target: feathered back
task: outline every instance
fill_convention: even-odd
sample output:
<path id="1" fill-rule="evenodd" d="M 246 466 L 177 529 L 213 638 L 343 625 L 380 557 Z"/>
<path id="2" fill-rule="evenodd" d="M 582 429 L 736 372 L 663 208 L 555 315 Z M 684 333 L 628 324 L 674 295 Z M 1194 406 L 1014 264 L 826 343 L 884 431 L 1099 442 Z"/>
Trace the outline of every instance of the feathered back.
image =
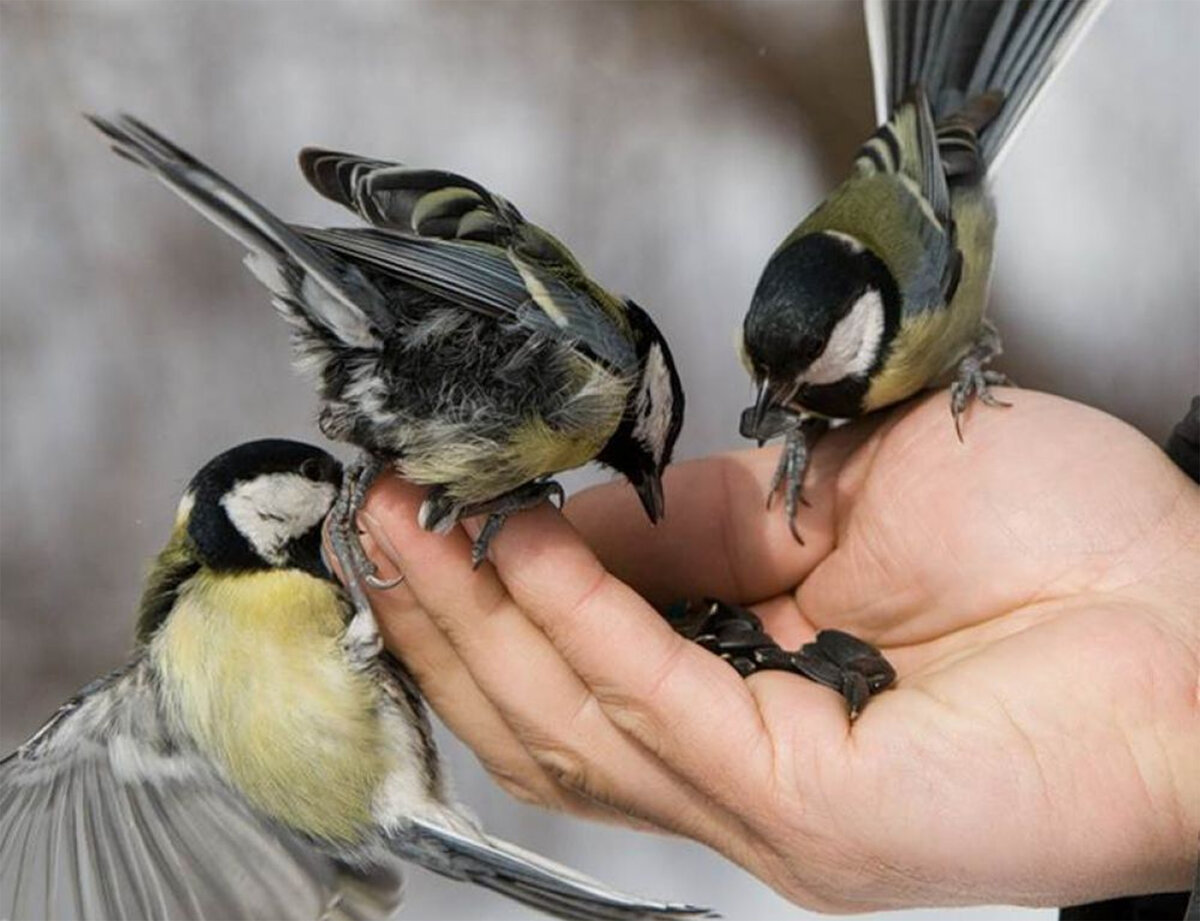
<path id="1" fill-rule="evenodd" d="M 971 101 L 991 90 L 1003 94 L 1004 102 L 997 116 L 979 130 L 979 148 L 988 167 L 994 169 L 1035 100 L 1068 58 L 1107 0 L 865 0 L 865 13 L 874 81 L 877 119 L 882 124 L 914 85 L 921 85 L 928 96 L 936 123 L 940 124 L 963 110 Z"/>

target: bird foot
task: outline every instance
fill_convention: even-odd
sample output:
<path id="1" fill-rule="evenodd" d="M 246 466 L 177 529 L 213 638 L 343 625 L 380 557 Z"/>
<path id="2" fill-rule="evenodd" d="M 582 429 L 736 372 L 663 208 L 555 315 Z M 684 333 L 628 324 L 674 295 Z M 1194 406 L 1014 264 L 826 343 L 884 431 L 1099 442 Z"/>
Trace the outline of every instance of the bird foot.
<path id="1" fill-rule="evenodd" d="M 457 513 L 457 519 L 487 515 L 486 520 L 472 546 L 472 563 L 474 568 L 478 568 L 486 557 L 488 547 L 507 519 L 513 513 L 533 508 L 545 501 L 550 500 L 561 510 L 565 500 L 565 493 L 557 480 L 531 482 L 488 501 L 462 506 Z"/>
<path id="2" fill-rule="evenodd" d="M 373 482 L 387 466 L 387 461 L 369 454 L 365 454 L 346 467 L 339 493 L 330 513 L 330 543 L 357 612 L 370 611 L 370 606 L 362 584 L 378 590 L 394 588 L 403 581 L 403 576 L 390 580 L 378 579 L 376 565 L 371 561 L 362 547 L 357 526 L 357 515 Z"/>
<path id="3" fill-rule="evenodd" d="M 983 331 L 972 348 L 961 360 L 958 366 L 956 378 L 950 389 L 950 405 L 958 441 L 963 441 L 962 418 L 972 398 L 977 397 L 985 406 L 1006 408 L 1013 405 L 998 398 L 991 393 L 991 387 L 1011 385 L 1011 381 L 1005 374 L 985 367 L 1002 353 L 1001 341 L 995 327 L 985 321 Z"/>
<path id="4" fill-rule="evenodd" d="M 800 545 L 805 544 L 796 524 L 796 515 L 800 505 L 809 506 L 802 494 L 803 481 L 810 462 L 812 448 L 816 441 L 830 426 L 827 420 L 814 417 L 797 417 L 792 425 L 785 430 L 785 442 L 768 490 L 767 507 L 771 507 L 775 494 L 783 489 L 784 511 L 793 537 Z"/>

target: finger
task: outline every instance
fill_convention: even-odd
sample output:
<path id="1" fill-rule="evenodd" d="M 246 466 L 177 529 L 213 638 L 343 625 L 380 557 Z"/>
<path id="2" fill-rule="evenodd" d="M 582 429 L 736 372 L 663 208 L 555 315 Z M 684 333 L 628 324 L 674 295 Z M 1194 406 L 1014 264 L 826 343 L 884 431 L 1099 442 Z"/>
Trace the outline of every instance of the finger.
<path id="1" fill-rule="evenodd" d="M 423 696 L 449 729 L 474 752 L 486 770 L 509 793 L 518 799 L 595 819 L 630 824 L 633 820 L 605 805 L 563 788 L 541 768 L 476 683 L 447 639 L 418 604 L 411 590 L 404 585 L 385 591 L 367 590 L 386 647 L 399 657 L 420 686 Z M 379 569 L 379 576 L 389 580 L 400 575 L 386 554 L 377 548 L 371 533 L 381 534 L 381 527 L 364 511 L 359 518 L 371 527 L 362 536 L 363 548 Z"/>
<path id="2" fill-rule="evenodd" d="M 799 545 L 791 535 L 780 501 L 767 508 L 768 490 L 779 456 L 779 447 L 724 454 L 671 466 L 664 477 L 667 514 L 657 526 L 651 525 L 634 493 L 622 480 L 585 491 L 568 502 L 566 513 L 604 565 L 616 577 L 659 606 L 681 599 L 711 596 L 746 604 L 792 590 L 833 548 L 835 540 L 836 479 L 843 460 L 866 437 L 869 426 L 849 426 L 825 436 L 818 443 L 803 488 L 808 506 L 800 507 L 798 528 L 805 542 Z"/>
<path id="3" fill-rule="evenodd" d="M 565 787 L 672 830 L 709 841 L 734 838 L 738 820 L 717 813 L 708 802 L 671 773 L 658 759 L 611 724 L 585 685 L 549 641 L 511 599 L 489 564 L 472 570 L 469 539 L 460 527 L 445 535 L 432 535 L 418 528 L 416 513 L 422 496 L 418 489 L 394 479 L 379 484 L 368 498 L 368 529 L 382 525 L 384 532 L 375 538 L 383 550 L 390 546 L 414 596 L 462 660 L 471 678 L 545 772 Z M 563 585 L 574 585 L 582 574 L 566 568 L 558 574 Z M 510 519 L 504 530 L 530 513 L 523 513 Z"/>
<path id="4" fill-rule="evenodd" d="M 728 665 L 678 635 L 628 587 L 606 572 L 564 518 L 547 507 L 513 518 L 491 546 L 496 570 L 511 596 L 546 635 L 590 689 L 612 721 L 658 755 L 695 788 L 732 812 L 750 808 L 743 793 L 748 785 L 771 785 L 775 769 L 773 739 L 742 679 Z M 830 753 L 836 753 L 847 731 L 844 707 L 838 720 L 827 715 L 812 721 L 813 745 L 827 742 Z M 822 695 L 817 707 L 832 708 L 830 700 Z M 576 575 L 568 581 L 561 577 L 566 571 Z"/>

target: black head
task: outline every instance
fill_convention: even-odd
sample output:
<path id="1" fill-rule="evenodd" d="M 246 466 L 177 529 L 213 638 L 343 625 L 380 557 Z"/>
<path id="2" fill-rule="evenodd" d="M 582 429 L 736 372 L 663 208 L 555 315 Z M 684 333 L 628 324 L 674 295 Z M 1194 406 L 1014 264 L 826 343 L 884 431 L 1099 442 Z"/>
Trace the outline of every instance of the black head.
<path id="1" fill-rule="evenodd" d="M 809 410 L 836 417 L 857 416 L 871 376 L 882 364 L 899 323 L 901 306 L 898 288 L 888 267 L 868 248 L 850 235 L 828 231 L 802 235 L 778 250 L 768 262 L 756 290 L 743 327 L 745 354 L 760 392 L 756 417 L 793 402 Z"/>
<path id="2" fill-rule="evenodd" d="M 651 521 L 656 523 L 665 512 L 661 477 L 671 459 L 673 450 L 683 422 L 684 394 L 671 352 L 663 336 L 647 313 L 630 299 L 625 302 L 639 363 L 638 378 L 630 393 L 622 422 L 596 459 L 626 476 L 634 486 Z"/>
<path id="3" fill-rule="evenodd" d="M 202 565 L 217 571 L 236 571 L 296 568 L 324 578 L 332 578 L 321 557 L 321 527 L 338 493 L 342 476 L 341 465 L 331 455 L 315 447 L 288 440 L 269 439 L 242 444 L 214 458 L 194 476 L 181 502 L 181 516 L 186 515 L 187 531 Z"/>

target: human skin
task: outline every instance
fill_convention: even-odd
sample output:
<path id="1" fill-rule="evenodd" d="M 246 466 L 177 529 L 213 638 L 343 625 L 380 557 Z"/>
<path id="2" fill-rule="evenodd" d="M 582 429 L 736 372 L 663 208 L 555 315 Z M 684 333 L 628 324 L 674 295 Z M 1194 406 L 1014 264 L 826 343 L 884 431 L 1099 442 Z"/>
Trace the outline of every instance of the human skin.
<path id="1" fill-rule="evenodd" d="M 667 519 L 652 529 L 626 483 L 582 492 L 562 514 L 548 505 L 508 520 L 478 572 L 469 563 L 475 521 L 444 536 L 424 533 L 415 522 L 423 490 L 386 476 L 372 491 L 361 519 L 384 575 L 402 571 L 405 584 L 372 598 L 387 643 L 410 667 L 436 711 L 510 793 L 554 808 L 681 834 L 709 844 L 803 907 L 831 911 L 993 903 L 1060 905 L 1190 886 L 1200 830 L 1200 493 L 1143 435 L 1097 410 L 1031 391 L 1007 391 L 1012 409 L 973 408 L 958 442 L 943 393 L 833 432 L 819 442 L 798 520 L 805 545 L 793 541 L 780 508 L 764 509 L 777 448 L 678 463 L 666 474 Z M 782 646 L 793 649 L 823 627 L 838 627 L 878 645 L 899 672 L 895 687 L 874 698 L 853 725 L 838 694 L 789 673 L 762 673 L 743 681 L 728 665 L 673 633 L 651 605 L 707 595 L 753 606 Z"/>

